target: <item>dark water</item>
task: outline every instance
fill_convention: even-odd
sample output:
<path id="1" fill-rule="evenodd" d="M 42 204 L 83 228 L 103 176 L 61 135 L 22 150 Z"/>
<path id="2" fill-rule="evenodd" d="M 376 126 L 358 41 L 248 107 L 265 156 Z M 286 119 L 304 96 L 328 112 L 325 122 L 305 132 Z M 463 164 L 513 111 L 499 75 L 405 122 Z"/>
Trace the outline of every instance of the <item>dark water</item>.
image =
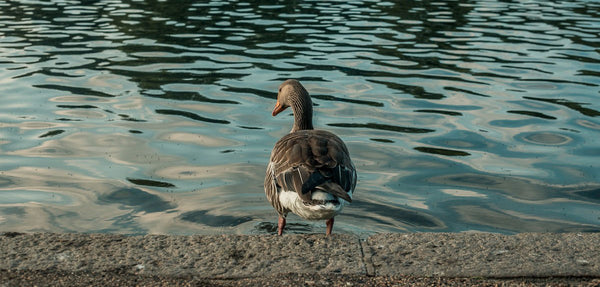
<path id="1" fill-rule="evenodd" d="M 278 85 L 288 77 L 301 80 L 315 99 L 316 126 L 333 131 L 346 140 L 358 170 L 359 180 L 354 202 L 336 221 L 336 231 L 354 233 L 421 231 L 487 231 L 509 233 L 539 231 L 600 231 L 600 100 L 600 3 L 596 1 L 261 1 L 0 1 L 0 230 L 25 231 L 193 234 L 238 233 L 252 234 L 272 232 L 277 216 L 264 197 L 262 183 L 271 146 L 292 127 L 289 113 L 271 118 Z M 291 232 L 324 232 L 324 222 L 307 222 L 293 216 L 289 219 Z"/>

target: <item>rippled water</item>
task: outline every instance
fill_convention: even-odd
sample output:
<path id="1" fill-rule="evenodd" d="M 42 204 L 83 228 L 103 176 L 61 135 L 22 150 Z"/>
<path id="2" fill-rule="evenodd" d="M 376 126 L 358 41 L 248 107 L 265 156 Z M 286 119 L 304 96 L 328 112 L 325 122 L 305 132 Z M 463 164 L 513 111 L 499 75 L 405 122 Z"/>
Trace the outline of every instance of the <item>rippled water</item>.
<path id="1" fill-rule="evenodd" d="M 0 230 L 23 231 L 201 234 L 206 233 L 273 233 L 277 215 L 264 197 L 262 183 L 271 146 L 292 127 L 289 112 L 274 118 L 270 116 L 279 83 L 288 78 L 300 79 L 314 98 L 316 126 L 336 132 L 347 142 L 360 176 L 354 201 L 336 221 L 336 232 L 358 233 L 418 231 L 487 231 L 508 233 L 531 231 L 600 231 L 599 133 L 600 129 L 600 3 L 593 1 L 273 1 L 103 1 L 0 1 Z M 324 222 L 307 222 L 290 215 L 290 232 L 324 232 Z"/>

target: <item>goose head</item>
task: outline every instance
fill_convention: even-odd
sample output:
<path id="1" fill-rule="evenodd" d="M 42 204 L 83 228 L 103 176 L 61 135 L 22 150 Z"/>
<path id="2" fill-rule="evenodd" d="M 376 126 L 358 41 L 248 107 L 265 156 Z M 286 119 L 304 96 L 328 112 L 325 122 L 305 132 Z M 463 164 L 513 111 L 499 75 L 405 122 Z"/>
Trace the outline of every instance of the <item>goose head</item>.
<path id="1" fill-rule="evenodd" d="M 302 130 L 313 129 L 312 122 L 312 101 L 307 91 L 300 82 L 294 79 L 288 79 L 280 85 L 277 97 L 277 101 L 272 113 L 273 116 L 275 116 L 289 107 L 291 107 L 294 115 L 294 125 L 291 132 Z"/>

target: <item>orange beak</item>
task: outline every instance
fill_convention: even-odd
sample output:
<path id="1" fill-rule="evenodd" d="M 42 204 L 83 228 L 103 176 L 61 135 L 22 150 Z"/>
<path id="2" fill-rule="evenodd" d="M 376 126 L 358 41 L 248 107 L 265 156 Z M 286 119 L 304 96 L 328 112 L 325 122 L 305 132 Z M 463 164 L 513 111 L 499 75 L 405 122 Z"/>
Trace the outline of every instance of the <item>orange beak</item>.
<path id="1" fill-rule="evenodd" d="M 272 113 L 272 116 L 275 116 L 287 108 L 287 107 L 284 106 L 279 103 L 279 101 L 277 101 L 276 105 Z"/>

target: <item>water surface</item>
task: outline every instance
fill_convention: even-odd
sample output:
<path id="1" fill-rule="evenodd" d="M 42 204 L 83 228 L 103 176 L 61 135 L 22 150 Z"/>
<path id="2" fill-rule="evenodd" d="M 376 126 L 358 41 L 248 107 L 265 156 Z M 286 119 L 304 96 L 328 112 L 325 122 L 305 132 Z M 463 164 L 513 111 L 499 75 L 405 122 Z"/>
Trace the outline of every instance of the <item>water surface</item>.
<path id="1" fill-rule="evenodd" d="M 263 194 L 264 172 L 273 143 L 291 129 L 291 113 L 270 117 L 279 84 L 287 78 L 299 78 L 314 98 L 315 126 L 335 132 L 346 141 L 360 176 L 354 202 L 335 220 L 338 233 L 479 231 L 508 233 L 535 232 L 600 231 L 600 183 L 599 176 L 600 86 L 600 4 L 594 1 L 404 1 L 400 2 L 362 1 L 102 1 L 0 1 L 0 230 L 23 231 L 200 234 L 236 233 L 251 234 L 273 233 L 277 216 Z M 291 215 L 288 221 L 291 232 L 324 232 L 324 222 L 308 222 Z"/>

